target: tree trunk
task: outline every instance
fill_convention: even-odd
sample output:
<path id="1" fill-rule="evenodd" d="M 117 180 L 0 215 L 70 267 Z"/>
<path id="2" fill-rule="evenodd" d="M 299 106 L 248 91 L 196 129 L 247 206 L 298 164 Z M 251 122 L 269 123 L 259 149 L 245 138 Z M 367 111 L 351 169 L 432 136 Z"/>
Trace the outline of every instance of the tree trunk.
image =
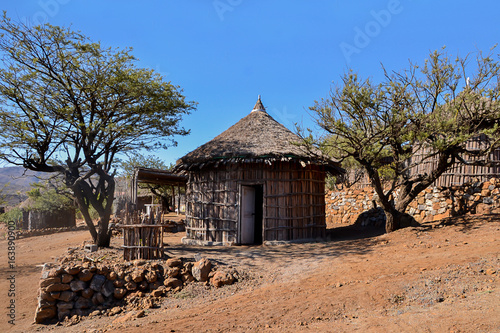
<path id="1" fill-rule="evenodd" d="M 394 231 L 400 228 L 400 221 L 401 213 L 395 210 L 390 210 L 392 211 L 385 211 L 386 219 L 385 229 L 387 233 L 393 232 Z"/>

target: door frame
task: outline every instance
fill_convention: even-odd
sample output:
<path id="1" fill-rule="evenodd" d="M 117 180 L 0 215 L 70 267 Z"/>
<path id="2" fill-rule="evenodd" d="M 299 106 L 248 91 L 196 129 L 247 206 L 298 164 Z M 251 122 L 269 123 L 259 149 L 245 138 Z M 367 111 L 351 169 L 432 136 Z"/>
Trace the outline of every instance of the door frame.
<path id="1" fill-rule="evenodd" d="M 237 243 L 241 245 L 241 227 L 243 214 L 242 210 L 243 190 L 243 186 L 256 187 L 256 195 L 257 193 L 257 189 L 261 188 L 262 200 L 260 228 L 261 233 L 260 238 L 263 243 L 264 239 L 264 223 L 265 207 L 264 200 L 265 194 L 265 190 L 264 182 L 238 182 L 238 196 L 239 194 L 238 203 L 238 210 L 237 233 Z M 254 225 L 258 222 L 254 221 Z M 254 237 L 255 240 L 255 234 Z M 257 201 L 256 204 L 257 206 Z"/>

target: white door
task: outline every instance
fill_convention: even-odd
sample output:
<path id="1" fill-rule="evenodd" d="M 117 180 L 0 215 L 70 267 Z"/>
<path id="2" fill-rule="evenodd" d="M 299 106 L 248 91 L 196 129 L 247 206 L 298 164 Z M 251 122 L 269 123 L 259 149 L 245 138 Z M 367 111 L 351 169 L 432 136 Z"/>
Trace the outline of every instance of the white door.
<path id="1" fill-rule="evenodd" d="M 255 241 L 255 192 L 255 188 L 248 186 L 242 186 L 241 205 L 240 233 L 241 239 L 240 237 L 241 244 L 253 244 Z"/>

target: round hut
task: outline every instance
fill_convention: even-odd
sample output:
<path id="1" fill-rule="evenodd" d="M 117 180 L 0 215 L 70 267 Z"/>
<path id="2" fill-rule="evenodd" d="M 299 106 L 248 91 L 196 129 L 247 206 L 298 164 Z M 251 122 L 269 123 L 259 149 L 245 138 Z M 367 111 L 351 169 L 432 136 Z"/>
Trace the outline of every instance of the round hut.
<path id="1" fill-rule="evenodd" d="M 188 177 L 186 188 L 186 236 L 182 242 L 189 244 L 218 245 L 247 244 L 260 244 L 271 241 L 293 241 L 323 238 L 326 232 L 325 211 L 325 177 L 327 173 L 336 174 L 343 172 L 338 163 L 327 158 L 317 152 L 314 154 L 299 146 L 300 138 L 295 134 L 273 119 L 266 111 L 259 97 L 257 103 L 249 114 L 220 135 L 181 158 L 177 161 L 176 170 L 185 172 Z"/>

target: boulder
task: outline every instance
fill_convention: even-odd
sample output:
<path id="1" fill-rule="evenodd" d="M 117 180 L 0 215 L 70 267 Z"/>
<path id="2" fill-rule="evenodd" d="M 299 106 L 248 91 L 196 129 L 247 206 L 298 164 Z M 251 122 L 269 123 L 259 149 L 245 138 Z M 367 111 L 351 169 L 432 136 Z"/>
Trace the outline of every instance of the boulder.
<path id="1" fill-rule="evenodd" d="M 74 292 L 82 291 L 83 290 L 87 288 L 87 284 L 83 281 L 79 280 L 74 280 L 68 285 L 70 285 L 70 289 Z"/>
<path id="2" fill-rule="evenodd" d="M 40 287 L 43 288 L 53 284 L 56 284 L 61 283 L 61 279 L 58 277 L 50 277 L 40 281 Z"/>
<path id="3" fill-rule="evenodd" d="M 224 285 L 229 285 L 233 284 L 235 279 L 234 278 L 229 272 L 223 271 L 216 271 L 214 275 L 211 280 L 212 285 L 216 287 L 217 288 L 221 287 Z"/>
<path id="4" fill-rule="evenodd" d="M 83 269 L 79 274 L 78 272 L 78 277 L 80 281 L 82 281 L 86 282 L 91 280 L 94 274 L 87 269 Z"/>
<path id="5" fill-rule="evenodd" d="M 101 290 L 102 286 L 106 280 L 106 277 L 103 275 L 96 274 L 98 275 L 94 275 L 90 284 L 90 288 L 95 291 L 97 292 Z"/>
<path id="6" fill-rule="evenodd" d="M 63 274 L 61 277 L 61 282 L 64 283 L 70 283 L 73 279 L 73 275 L 69 274 Z"/>
<path id="7" fill-rule="evenodd" d="M 44 289 L 48 292 L 56 292 L 65 291 L 71 289 L 71 288 L 69 284 L 58 283 L 50 285 Z"/>
<path id="8" fill-rule="evenodd" d="M 177 288 L 178 287 L 183 285 L 182 281 L 176 278 L 168 278 L 164 280 L 164 286 L 169 287 L 173 289 Z"/>
<path id="9" fill-rule="evenodd" d="M 204 258 L 194 264 L 192 268 L 192 274 L 193 276 L 197 281 L 204 282 L 208 280 L 208 276 L 210 272 L 212 266 L 210 261 L 208 259 Z"/>
<path id="10" fill-rule="evenodd" d="M 90 288 L 88 288 L 81 291 L 81 296 L 88 299 L 92 298 L 92 297 L 94 294 L 94 290 Z"/>
<path id="11" fill-rule="evenodd" d="M 68 302 L 69 302 L 75 297 L 75 293 L 71 291 L 64 291 L 60 294 L 59 301 Z"/>
<path id="12" fill-rule="evenodd" d="M 57 309 L 55 305 L 49 305 L 45 306 L 39 306 L 36 311 L 34 321 L 38 324 L 50 319 L 56 317 L 57 311 Z"/>
<path id="13" fill-rule="evenodd" d="M 182 260 L 178 258 L 171 258 L 166 261 L 166 265 L 169 267 L 178 267 L 183 265 Z"/>
<path id="14" fill-rule="evenodd" d="M 101 289 L 101 293 L 106 297 L 110 297 L 114 293 L 115 289 L 113 282 L 108 280 L 103 285 Z"/>

